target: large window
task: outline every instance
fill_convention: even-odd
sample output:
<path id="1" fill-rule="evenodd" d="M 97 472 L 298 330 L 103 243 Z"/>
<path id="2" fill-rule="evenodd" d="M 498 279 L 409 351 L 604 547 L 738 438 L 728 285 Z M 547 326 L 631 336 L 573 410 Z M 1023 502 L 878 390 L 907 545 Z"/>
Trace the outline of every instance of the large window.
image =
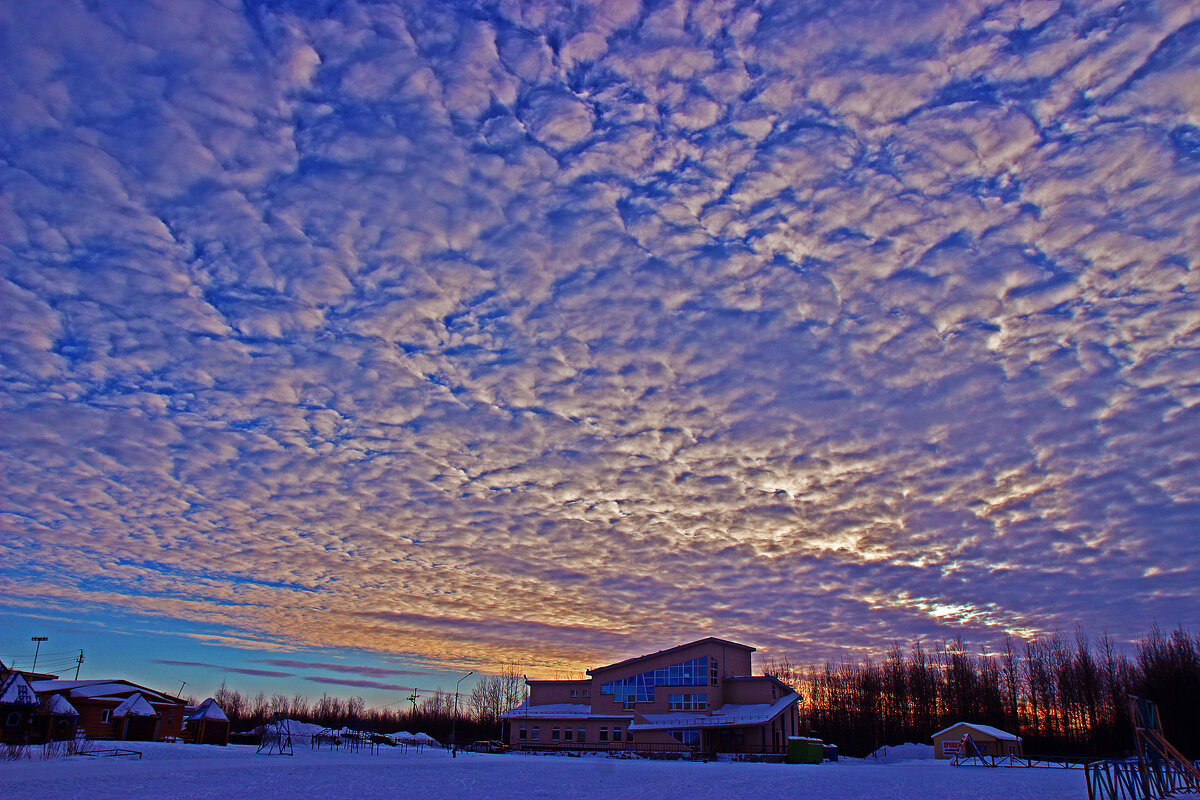
<path id="1" fill-rule="evenodd" d="M 628 706 L 635 702 L 652 702 L 654 698 L 654 687 L 659 686 L 683 686 L 704 685 L 709 682 L 710 659 L 703 657 L 601 684 L 600 691 L 602 695 L 612 695 L 615 700 Z"/>
<path id="2" fill-rule="evenodd" d="M 671 731 L 672 736 L 678 741 L 686 745 L 693 746 L 699 746 L 701 741 L 701 733 L 699 728 L 694 729 L 683 729 Z"/>
<path id="3" fill-rule="evenodd" d="M 707 710 L 707 694 L 675 694 L 673 693 L 668 696 L 668 706 L 669 710 L 680 710 L 684 711 L 695 710 Z"/>

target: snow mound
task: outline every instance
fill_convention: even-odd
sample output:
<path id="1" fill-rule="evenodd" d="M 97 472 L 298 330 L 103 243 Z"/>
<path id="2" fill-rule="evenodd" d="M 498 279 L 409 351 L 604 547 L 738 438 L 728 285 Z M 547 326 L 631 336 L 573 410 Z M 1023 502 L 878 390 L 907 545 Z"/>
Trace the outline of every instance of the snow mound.
<path id="1" fill-rule="evenodd" d="M 910 743 L 905 743 L 900 745 L 882 747 L 872 753 L 864 760 L 868 763 L 893 763 L 902 761 L 935 759 L 935 753 L 933 745 Z"/>

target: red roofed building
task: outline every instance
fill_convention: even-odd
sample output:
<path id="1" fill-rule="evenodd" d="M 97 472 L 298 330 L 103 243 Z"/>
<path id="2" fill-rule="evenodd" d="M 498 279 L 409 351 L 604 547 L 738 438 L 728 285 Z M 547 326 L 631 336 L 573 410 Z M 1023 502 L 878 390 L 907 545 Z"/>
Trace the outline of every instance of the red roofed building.
<path id="1" fill-rule="evenodd" d="M 796 735 L 799 729 L 797 705 L 800 698 L 789 686 L 772 677 L 751 675 L 752 647 L 711 637 L 587 671 L 588 680 L 527 680 L 530 694 L 527 702 L 503 716 L 508 745 L 521 749 L 625 750 L 659 752 L 784 754 L 787 737 Z"/>
<path id="2" fill-rule="evenodd" d="M 89 739 L 122 739 L 155 740 L 179 737 L 184 723 L 185 703 L 180 699 L 122 679 L 102 679 L 98 680 L 39 680 L 30 682 L 32 687 L 39 697 L 61 694 L 78 713 L 78 726 Z"/>

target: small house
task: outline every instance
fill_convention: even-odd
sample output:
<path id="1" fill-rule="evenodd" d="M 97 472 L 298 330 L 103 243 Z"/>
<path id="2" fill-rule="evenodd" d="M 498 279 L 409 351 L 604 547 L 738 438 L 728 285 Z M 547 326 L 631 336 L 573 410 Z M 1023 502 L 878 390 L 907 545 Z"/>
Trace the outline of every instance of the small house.
<path id="1" fill-rule="evenodd" d="M 112 712 L 112 721 L 114 738 L 132 741 L 153 741 L 158 738 L 159 714 L 140 693 L 134 693 L 118 705 Z"/>
<path id="2" fill-rule="evenodd" d="M 224 746 L 228 744 L 230 723 L 226 715 L 213 698 L 208 698 L 195 709 L 187 718 L 185 722 L 185 733 L 191 742 L 198 744 L 211 744 Z"/>
<path id="3" fill-rule="evenodd" d="M 77 731 L 78 711 L 60 693 L 43 697 L 41 705 L 35 715 L 35 732 L 34 737 L 38 742 L 67 741 L 74 739 Z"/>
<path id="4" fill-rule="evenodd" d="M 932 735 L 936 759 L 950 759 L 959 755 L 968 756 L 976 755 L 971 746 L 971 741 L 981 755 L 992 756 L 1022 755 L 1022 741 L 1020 737 L 991 726 L 972 723 L 960 722 L 941 730 Z"/>
<path id="5" fill-rule="evenodd" d="M 21 745 L 30 743 L 33 730 L 33 716 L 38 707 L 38 699 L 29 683 L 21 672 L 9 671 L 0 678 L 0 743 Z"/>

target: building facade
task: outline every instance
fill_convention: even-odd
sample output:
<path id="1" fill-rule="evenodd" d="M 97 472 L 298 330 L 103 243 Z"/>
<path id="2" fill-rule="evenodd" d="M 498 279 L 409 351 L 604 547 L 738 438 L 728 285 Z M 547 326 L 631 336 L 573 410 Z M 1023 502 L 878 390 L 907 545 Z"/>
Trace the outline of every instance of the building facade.
<path id="1" fill-rule="evenodd" d="M 530 695 L 525 703 L 503 716 L 503 737 L 512 748 L 526 749 L 622 750 L 670 753 L 784 753 L 788 736 L 798 734 L 798 695 L 776 678 L 751 675 L 751 655 L 756 648 L 720 639 L 707 638 L 587 671 L 588 678 L 577 680 L 526 680 Z"/>

